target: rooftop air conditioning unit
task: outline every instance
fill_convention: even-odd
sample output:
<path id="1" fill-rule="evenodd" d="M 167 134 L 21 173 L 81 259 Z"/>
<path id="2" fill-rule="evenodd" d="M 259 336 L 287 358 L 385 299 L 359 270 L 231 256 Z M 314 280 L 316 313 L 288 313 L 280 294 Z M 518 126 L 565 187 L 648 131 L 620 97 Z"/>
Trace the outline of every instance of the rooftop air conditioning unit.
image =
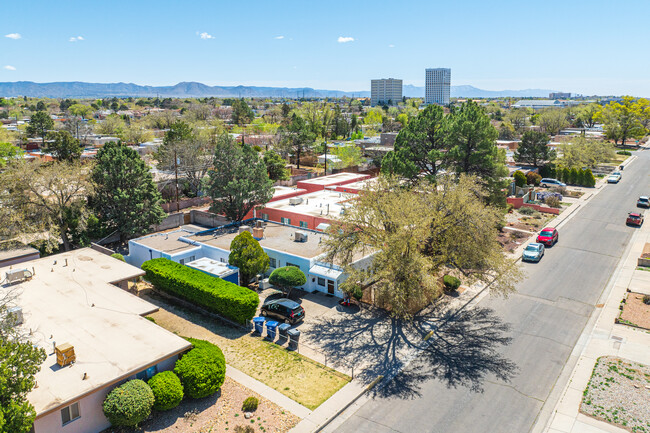
<path id="1" fill-rule="evenodd" d="M 240 234 L 246 231 L 248 231 L 250 233 L 252 232 L 251 227 L 247 225 L 241 225 L 238 230 L 238 234 Z"/>
<path id="2" fill-rule="evenodd" d="M 308 234 L 306 232 L 300 231 L 296 231 L 294 237 L 294 241 L 297 242 L 307 242 L 308 238 Z"/>
<path id="3" fill-rule="evenodd" d="M 260 290 L 264 290 L 272 287 L 271 286 L 271 285 L 268 278 L 264 279 L 259 281 L 259 288 Z"/>
<path id="4" fill-rule="evenodd" d="M 6 316 L 8 322 L 13 326 L 22 325 L 23 323 L 23 312 L 22 307 L 18 306 L 12 307 L 7 309 Z"/>
<path id="5" fill-rule="evenodd" d="M 291 205 L 298 205 L 302 203 L 303 199 L 304 198 L 298 197 L 293 197 L 289 199 L 290 206 Z"/>
<path id="6" fill-rule="evenodd" d="M 13 283 L 20 282 L 31 279 L 33 275 L 32 272 L 26 269 L 17 269 L 15 270 L 10 270 L 6 272 L 6 279 L 8 283 Z"/>

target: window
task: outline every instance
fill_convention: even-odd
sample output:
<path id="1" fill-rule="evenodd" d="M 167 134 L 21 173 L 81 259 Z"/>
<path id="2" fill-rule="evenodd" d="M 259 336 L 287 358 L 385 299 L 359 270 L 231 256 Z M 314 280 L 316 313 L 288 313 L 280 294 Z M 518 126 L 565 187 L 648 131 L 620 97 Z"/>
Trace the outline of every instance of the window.
<path id="1" fill-rule="evenodd" d="M 180 259 L 179 262 L 182 266 L 183 265 L 185 264 L 185 259 Z"/>
<path id="2" fill-rule="evenodd" d="M 317 283 L 319 286 L 323 286 L 324 288 L 325 284 L 325 279 L 321 277 L 318 277 Z"/>
<path id="3" fill-rule="evenodd" d="M 304 221 L 300 221 L 299 224 L 301 228 L 308 228 L 308 223 Z"/>
<path id="4" fill-rule="evenodd" d="M 78 402 L 77 402 L 61 410 L 62 426 L 64 426 L 69 423 L 79 418 L 80 418 L 79 406 Z"/>
<path id="5" fill-rule="evenodd" d="M 291 225 L 291 220 L 290 218 L 282 217 L 281 219 L 281 223 L 284 224 Z"/>
<path id="6" fill-rule="evenodd" d="M 275 268 L 276 268 L 276 260 L 277 259 L 273 258 L 268 259 L 270 260 L 270 267 Z"/>
<path id="7" fill-rule="evenodd" d="M 136 374 L 136 379 L 140 379 L 146 381 L 154 376 L 157 372 L 157 367 L 155 364 L 154 366 L 147 368 L 147 369 Z"/>
<path id="8" fill-rule="evenodd" d="M 260 213 L 261 219 L 265 220 L 269 220 L 269 214 L 265 213 L 261 213 L 261 215 Z"/>
<path id="9" fill-rule="evenodd" d="M 190 262 L 195 261 L 195 256 L 191 256 L 187 258 L 187 261 Z"/>

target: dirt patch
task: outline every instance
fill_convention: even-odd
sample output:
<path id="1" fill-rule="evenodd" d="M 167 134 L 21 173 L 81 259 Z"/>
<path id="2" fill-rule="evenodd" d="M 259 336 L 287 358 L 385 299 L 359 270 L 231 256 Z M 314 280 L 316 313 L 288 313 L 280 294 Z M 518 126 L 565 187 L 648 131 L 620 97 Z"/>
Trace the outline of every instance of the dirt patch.
<path id="1" fill-rule="evenodd" d="M 153 295 L 145 298 L 160 307 L 159 311 L 151 315 L 157 324 L 178 335 L 207 340 L 219 346 L 224 353 L 227 363 L 310 409 L 314 409 L 350 381 L 349 377 L 301 355 L 238 328 L 227 326 L 208 316 L 171 304 L 157 296 Z"/>
<path id="2" fill-rule="evenodd" d="M 650 330 L 650 305 L 644 304 L 643 299 L 644 295 L 637 293 L 628 293 L 625 302 L 621 302 L 622 310 L 619 316 L 618 323 L 631 325 Z"/>
<path id="3" fill-rule="evenodd" d="M 607 356 L 599 358 L 594 369 L 589 383 L 583 394 L 580 411 L 585 414 L 620 427 L 632 432 L 650 432 L 650 407 L 648 400 L 650 389 L 650 367 L 619 358 Z"/>
<path id="4" fill-rule="evenodd" d="M 270 401 L 231 379 L 227 377 L 220 391 L 213 396 L 198 400 L 186 399 L 177 407 L 169 411 L 159 412 L 154 411 L 151 417 L 137 428 L 109 428 L 103 433 L 145 433 L 149 432 L 166 433 L 172 432 L 179 433 L 233 432 L 236 425 L 251 425 L 258 432 L 276 433 L 287 432 L 300 421 L 298 417 L 284 410 Z M 251 419 L 245 419 L 244 414 L 241 409 L 243 401 L 250 396 L 258 397 L 259 404 Z"/>

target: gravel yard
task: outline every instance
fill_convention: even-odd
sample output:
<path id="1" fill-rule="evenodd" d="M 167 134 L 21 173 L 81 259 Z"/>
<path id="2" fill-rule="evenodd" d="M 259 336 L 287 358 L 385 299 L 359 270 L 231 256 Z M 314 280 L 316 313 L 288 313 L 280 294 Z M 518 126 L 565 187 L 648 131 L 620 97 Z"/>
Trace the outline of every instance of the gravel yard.
<path id="1" fill-rule="evenodd" d="M 650 305 L 645 304 L 643 301 L 643 294 L 635 293 L 630 292 L 628 295 L 625 303 L 622 303 L 623 309 L 619 317 L 619 323 L 626 324 L 631 324 L 646 329 L 650 329 Z"/>
<path id="2" fill-rule="evenodd" d="M 650 432 L 650 366 L 635 363 L 616 357 L 606 356 L 598 359 L 589 383 L 583 394 L 580 411 L 585 414 L 618 426 L 633 432 Z"/>
<path id="3" fill-rule="evenodd" d="M 227 377 L 220 391 L 213 396 L 198 400 L 186 399 L 177 407 L 169 411 L 159 412 L 154 411 L 151 417 L 140 426 L 132 429 L 124 428 L 119 429 L 109 428 L 103 433 L 186 433 L 233 432 L 237 425 L 251 425 L 255 432 L 274 433 L 286 432 L 298 423 L 300 419 L 231 379 Z M 251 419 L 245 419 L 244 414 L 241 409 L 243 401 L 250 396 L 259 398 L 259 405 Z"/>

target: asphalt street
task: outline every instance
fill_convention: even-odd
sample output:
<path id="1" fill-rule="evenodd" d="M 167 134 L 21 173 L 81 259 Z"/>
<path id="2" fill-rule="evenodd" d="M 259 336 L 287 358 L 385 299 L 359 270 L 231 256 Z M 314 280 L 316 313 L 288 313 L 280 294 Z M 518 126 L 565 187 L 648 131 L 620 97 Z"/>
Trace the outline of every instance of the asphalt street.
<path id="1" fill-rule="evenodd" d="M 511 325 L 512 342 L 500 352 L 519 367 L 516 375 L 508 384 L 488 375 L 483 383 L 483 392 L 476 392 L 462 386 L 451 389 L 443 379 L 431 378 L 421 382 L 418 395 L 375 397 L 363 405 L 335 431 L 343 433 L 380 433 L 389 432 L 412 433 L 482 433 L 495 432 L 512 433 L 529 432 L 549 395 L 621 257 L 635 229 L 625 225 L 626 213 L 634 209 L 638 196 L 650 194 L 650 151 L 635 152 L 638 158 L 627 167 L 619 184 L 605 185 L 599 193 L 579 209 L 562 227 L 558 244 L 548 250 L 539 264 L 521 264 L 526 276 L 517 288 L 517 293 L 505 299 L 486 297 L 477 305 L 493 309 L 500 318 Z M 413 373 L 407 368 L 402 375 Z"/>

